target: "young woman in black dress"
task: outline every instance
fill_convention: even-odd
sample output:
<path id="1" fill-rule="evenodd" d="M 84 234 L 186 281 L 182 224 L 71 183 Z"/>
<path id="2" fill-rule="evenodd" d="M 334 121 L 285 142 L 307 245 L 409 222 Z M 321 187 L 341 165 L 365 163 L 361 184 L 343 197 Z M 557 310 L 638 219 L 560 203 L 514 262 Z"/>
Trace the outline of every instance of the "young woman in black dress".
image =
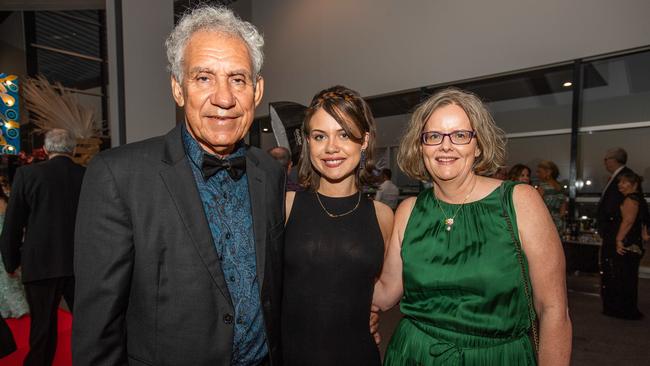
<path id="1" fill-rule="evenodd" d="M 616 237 L 616 255 L 611 263 L 613 267 L 610 272 L 613 274 L 607 283 L 609 295 L 607 299 L 607 309 L 605 315 L 634 320 L 642 319 L 644 315 L 640 312 L 637 304 L 638 296 L 638 276 L 640 261 L 645 251 L 644 244 L 650 237 L 648 230 L 648 207 L 641 189 L 642 178 L 632 171 L 623 171 L 618 176 L 618 189 L 625 196 L 620 208 L 619 213 L 613 220 L 619 225 Z"/>
<path id="2" fill-rule="evenodd" d="M 359 185 L 369 173 L 375 134 L 374 120 L 369 108 L 357 92 L 341 86 L 336 86 L 319 92 L 313 99 L 304 119 L 302 153 L 298 172 L 301 184 L 308 189 L 302 192 L 288 192 L 286 202 L 287 224 L 285 233 L 282 320 L 283 365 L 371 366 L 380 365 L 379 351 L 369 330 L 369 319 L 374 283 L 381 270 L 384 254 L 384 243 L 389 238 L 393 219 L 392 210 L 385 204 L 367 198 L 359 191 Z"/>

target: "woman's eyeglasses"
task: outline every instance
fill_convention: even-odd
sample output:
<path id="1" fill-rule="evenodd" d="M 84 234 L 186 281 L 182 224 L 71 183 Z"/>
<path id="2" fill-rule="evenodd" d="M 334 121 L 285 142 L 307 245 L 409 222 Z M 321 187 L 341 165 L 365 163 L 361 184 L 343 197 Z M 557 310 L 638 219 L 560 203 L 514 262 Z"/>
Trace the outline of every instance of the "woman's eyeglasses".
<path id="1" fill-rule="evenodd" d="M 421 141 L 423 145 L 432 146 L 439 145 L 444 141 L 444 137 L 448 136 L 452 144 L 458 145 L 462 145 L 469 144 L 476 135 L 476 131 L 462 130 L 458 130 L 448 133 L 444 133 L 436 131 L 430 131 L 421 133 Z"/>

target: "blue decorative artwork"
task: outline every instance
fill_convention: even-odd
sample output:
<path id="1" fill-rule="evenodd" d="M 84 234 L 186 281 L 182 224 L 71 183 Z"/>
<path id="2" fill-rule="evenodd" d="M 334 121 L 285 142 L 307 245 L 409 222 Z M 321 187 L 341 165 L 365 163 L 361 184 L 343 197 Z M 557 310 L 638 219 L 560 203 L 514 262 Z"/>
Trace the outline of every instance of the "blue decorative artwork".
<path id="1" fill-rule="evenodd" d="M 18 119 L 19 121 L 19 84 L 17 76 L 0 73 L 0 153 L 16 155 L 20 152 L 20 133 Z"/>

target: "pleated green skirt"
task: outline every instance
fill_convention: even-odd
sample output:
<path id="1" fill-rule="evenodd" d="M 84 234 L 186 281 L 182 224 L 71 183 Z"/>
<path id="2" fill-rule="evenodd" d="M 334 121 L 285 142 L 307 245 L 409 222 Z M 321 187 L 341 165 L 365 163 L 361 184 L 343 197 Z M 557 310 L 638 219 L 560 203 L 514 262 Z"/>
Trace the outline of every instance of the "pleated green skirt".
<path id="1" fill-rule="evenodd" d="M 489 366 L 529 366 L 536 365 L 533 348 L 527 334 L 509 338 L 500 338 L 484 337 L 457 333 L 414 321 L 407 318 L 403 318 L 392 337 L 387 350 L 384 366 L 454 366 L 458 365 L 477 366 L 482 365 Z"/>

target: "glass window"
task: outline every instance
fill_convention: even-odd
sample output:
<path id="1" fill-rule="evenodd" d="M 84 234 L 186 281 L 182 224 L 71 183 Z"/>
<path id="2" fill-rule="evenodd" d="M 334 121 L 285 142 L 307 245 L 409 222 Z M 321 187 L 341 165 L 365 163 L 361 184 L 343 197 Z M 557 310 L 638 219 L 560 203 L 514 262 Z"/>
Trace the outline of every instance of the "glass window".
<path id="1" fill-rule="evenodd" d="M 648 143 L 650 139 L 650 127 L 644 128 L 601 131 L 589 133 L 581 133 L 578 140 L 579 152 L 578 172 L 576 186 L 578 190 L 578 195 L 600 194 L 606 185 L 610 175 L 604 167 L 603 159 L 607 150 L 614 147 L 620 147 L 626 150 L 628 154 L 628 166 L 638 174 L 650 179 L 650 160 L 648 160 Z M 646 178 L 643 183 L 644 192 L 650 192 L 650 184 Z"/>
<path id="2" fill-rule="evenodd" d="M 602 126 L 626 123 L 646 122 L 650 120 L 650 66 L 650 52 L 643 52 L 634 54 L 585 63 L 584 68 L 585 88 L 583 94 L 583 111 L 582 126 Z"/>
<path id="3" fill-rule="evenodd" d="M 536 171 L 537 165 L 541 160 L 549 160 L 554 162 L 558 167 L 560 173 L 558 179 L 561 184 L 568 186 L 569 182 L 570 156 L 570 134 L 564 134 L 560 135 L 540 136 L 518 138 L 510 138 L 507 143 L 507 165 L 512 166 L 519 163 L 526 165 L 531 169 L 531 178 L 533 184 L 538 184 Z"/>

